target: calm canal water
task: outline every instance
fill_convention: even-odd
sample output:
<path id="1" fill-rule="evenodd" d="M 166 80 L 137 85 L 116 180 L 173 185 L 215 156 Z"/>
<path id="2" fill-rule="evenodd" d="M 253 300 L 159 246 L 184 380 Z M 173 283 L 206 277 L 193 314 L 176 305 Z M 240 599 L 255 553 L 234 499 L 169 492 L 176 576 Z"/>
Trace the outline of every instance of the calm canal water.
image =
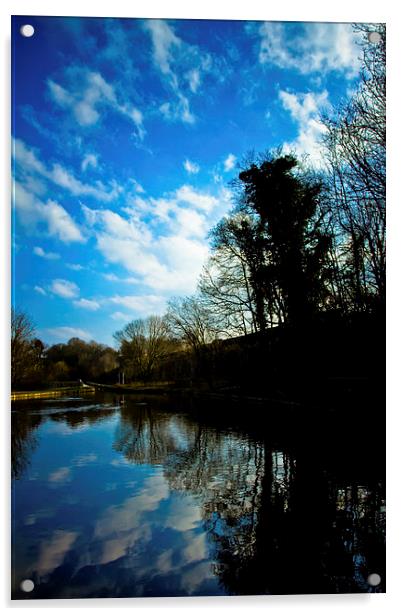
<path id="1" fill-rule="evenodd" d="M 212 408 L 210 403 L 192 408 L 183 403 L 147 401 L 111 395 L 14 404 L 12 416 L 13 524 L 13 556 L 12 595 L 15 599 L 293 593 L 384 592 L 384 487 L 381 474 L 372 462 L 373 452 L 343 428 L 335 439 L 332 429 L 330 438 L 289 430 L 289 425 L 262 426 L 260 409 Z M 383 581 L 376 587 L 366 583 L 369 574 L 379 573 Z M 33 580 L 35 588 L 29 594 L 20 589 L 22 580 Z"/>

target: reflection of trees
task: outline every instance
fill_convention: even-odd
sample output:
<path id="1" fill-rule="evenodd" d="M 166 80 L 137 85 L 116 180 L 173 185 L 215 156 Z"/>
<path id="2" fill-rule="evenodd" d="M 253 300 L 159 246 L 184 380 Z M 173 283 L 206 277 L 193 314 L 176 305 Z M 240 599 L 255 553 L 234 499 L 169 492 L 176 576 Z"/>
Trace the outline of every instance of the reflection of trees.
<path id="1" fill-rule="evenodd" d="M 261 444 L 251 442 L 233 433 L 219 433 L 213 430 L 199 426 L 191 449 L 171 458 L 167 462 L 165 474 L 172 488 L 178 490 L 187 490 L 201 497 L 203 504 L 204 518 L 207 530 L 229 544 L 225 549 L 238 550 L 239 546 L 235 547 L 233 543 L 239 540 L 247 550 L 254 542 L 254 532 L 260 497 L 264 453 Z M 240 532 L 236 532 L 238 526 L 242 526 Z"/>
<path id="2" fill-rule="evenodd" d="M 383 523 L 381 486 L 373 482 L 372 486 L 360 485 L 358 481 L 344 479 L 339 483 L 328 475 L 321 454 L 310 440 L 297 452 L 284 451 L 266 441 L 257 440 L 240 433 L 220 431 L 214 427 L 200 424 L 183 415 L 170 415 L 144 407 L 126 408 L 122 412 L 122 420 L 116 437 L 115 448 L 136 463 L 164 464 L 166 477 L 172 489 L 191 492 L 201 500 L 205 528 L 214 546 L 215 571 L 227 592 L 236 594 L 346 592 L 368 591 L 366 580 L 369 573 L 378 572 L 383 578 Z"/>
<path id="3" fill-rule="evenodd" d="M 385 535 L 385 511 L 384 488 L 383 483 L 378 483 L 373 490 L 356 482 L 331 486 L 331 492 L 330 497 L 338 535 L 332 537 L 331 550 L 342 552 L 341 557 L 348 560 L 349 564 L 358 585 L 364 587 L 368 575 L 374 572 L 380 574 L 381 578 L 385 580 L 385 555 L 384 551 Z M 335 578 L 337 573 L 332 566 L 327 573 L 332 576 L 336 592 L 342 592 L 344 588 L 344 580 Z"/>
<path id="4" fill-rule="evenodd" d="M 369 591 L 366 580 L 369 573 L 378 573 L 384 578 L 384 537 L 383 488 L 379 481 L 362 479 L 361 471 L 345 465 L 339 470 L 335 451 L 326 452 L 304 434 L 297 449 L 289 450 L 277 443 L 273 445 L 264 434 L 256 437 L 238 429 L 227 430 L 216 426 L 225 423 L 218 415 L 206 423 L 198 422 L 186 414 L 171 413 L 146 405 L 138 405 L 128 398 L 121 407 L 121 420 L 115 435 L 114 447 L 133 463 L 163 465 L 165 476 L 171 489 L 192 494 L 200 504 L 204 527 L 213 551 L 214 570 L 226 592 L 232 594 L 347 592 Z M 35 432 L 44 420 L 66 423 L 73 429 L 100 421 L 114 413 L 117 405 L 107 397 L 108 404 L 67 402 L 63 411 L 61 401 L 53 404 L 42 414 L 21 410 L 12 415 L 12 459 L 13 477 L 20 478 L 26 470 L 36 443 Z"/>
<path id="5" fill-rule="evenodd" d="M 257 519 L 248 518 L 243 508 L 240 515 L 234 515 L 229 501 L 229 515 L 214 502 L 210 503 L 214 508 L 213 517 L 220 521 L 209 528 L 217 547 L 218 572 L 227 591 L 238 594 L 359 592 L 368 590 L 367 576 L 374 571 L 384 577 L 382 521 L 377 518 L 380 507 L 378 485 L 372 489 L 359 487 L 355 482 L 347 488 L 340 488 L 327 479 L 320 469 L 318 460 L 309 452 L 298 452 L 297 463 L 291 455 L 276 451 L 265 442 L 264 462 L 257 499 Z M 343 505 L 338 496 L 346 491 L 347 501 Z M 242 484 L 237 484 L 232 493 L 240 494 Z"/>
<path id="6" fill-rule="evenodd" d="M 38 443 L 38 439 L 35 433 L 44 420 L 50 420 L 56 423 L 65 423 L 72 429 L 88 424 L 94 424 L 113 414 L 116 409 L 115 405 L 85 404 L 85 408 L 79 408 L 84 403 L 76 401 L 74 409 L 74 402 L 68 402 L 64 413 L 59 407 L 63 405 L 63 401 L 58 401 L 58 412 L 54 413 L 54 407 L 48 407 L 49 415 L 45 410 L 43 401 L 40 406 L 36 403 L 28 403 L 18 404 L 18 411 L 12 413 L 11 428 L 11 456 L 12 478 L 17 479 L 21 478 L 29 466 L 32 455 Z M 32 412 L 33 408 L 37 412 Z"/>
<path id="7" fill-rule="evenodd" d="M 250 464 L 244 477 L 237 476 L 238 481 L 232 483 L 228 506 L 224 508 L 216 507 L 216 501 L 211 501 L 210 506 L 213 510 L 213 522 L 208 529 L 217 546 L 216 554 L 218 563 L 216 569 L 227 591 L 237 594 L 258 594 L 270 592 L 272 576 L 268 573 L 271 567 L 275 569 L 278 565 L 278 547 L 281 540 L 281 521 L 289 510 L 290 483 L 293 479 L 295 468 L 294 460 L 288 455 L 259 444 L 249 443 L 250 450 L 253 454 L 249 459 Z"/>
<path id="8" fill-rule="evenodd" d="M 34 415 L 12 412 L 11 427 L 11 462 L 12 478 L 19 479 L 29 466 L 32 454 L 37 445 L 37 439 L 35 435 L 36 430 L 42 422 L 42 417 L 38 415 Z"/>
<path id="9" fill-rule="evenodd" d="M 81 410 L 78 408 L 74 410 L 70 409 L 66 409 L 66 411 L 55 414 L 48 417 L 53 421 L 59 423 L 66 423 L 71 428 L 77 428 L 86 425 L 93 425 L 101 422 L 106 418 L 112 415 L 116 410 L 116 405 L 106 405 L 92 404 Z"/>
<path id="10" fill-rule="evenodd" d="M 180 449 L 180 430 L 179 421 L 176 416 L 163 413 L 159 414 L 146 405 L 142 406 L 138 405 L 133 407 L 121 407 L 121 421 L 116 432 L 114 446 L 115 450 L 123 453 L 127 459 L 138 464 L 146 463 L 151 464 L 162 464 L 169 455 Z"/>

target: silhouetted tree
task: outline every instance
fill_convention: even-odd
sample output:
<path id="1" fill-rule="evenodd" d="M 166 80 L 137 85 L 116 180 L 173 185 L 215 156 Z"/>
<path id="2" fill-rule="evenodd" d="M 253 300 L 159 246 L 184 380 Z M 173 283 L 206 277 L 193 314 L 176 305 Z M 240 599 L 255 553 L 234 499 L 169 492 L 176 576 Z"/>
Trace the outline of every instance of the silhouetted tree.
<path id="1" fill-rule="evenodd" d="M 246 334 L 257 330 L 255 307 L 253 301 L 253 291 L 249 281 L 249 271 L 247 262 L 239 247 L 234 243 L 227 246 L 222 246 L 216 249 L 204 267 L 199 282 L 199 289 L 205 305 L 214 316 L 216 333 L 224 337 Z"/>
<path id="2" fill-rule="evenodd" d="M 329 169 L 330 206 L 334 220 L 334 235 L 337 239 L 337 257 L 336 264 L 340 272 L 337 279 L 342 281 L 338 288 L 343 303 L 349 309 L 364 311 L 385 302 L 385 228 L 386 152 L 386 129 L 385 125 L 386 85 L 385 63 L 386 57 L 386 24 L 362 24 L 355 27 L 361 33 L 362 61 L 361 78 L 358 88 L 349 101 L 341 106 L 334 115 L 323 119 L 328 130 L 323 141 Z M 380 33 L 379 43 L 371 43 L 368 37 L 371 32 Z"/>
<path id="3" fill-rule="evenodd" d="M 183 298 L 173 298 L 168 303 L 168 311 L 166 317 L 166 322 L 173 335 L 188 345 L 191 349 L 196 350 L 215 339 L 215 330 L 213 318 L 210 312 L 204 304 L 201 297 L 187 297 Z"/>
<path id="4" fill-rule="evenodd" d="M 69 340 L 66 344 L 62 343 L 53 345 L 46 350 L 46 360 L 48 379 L 52 381 L 75 380 L 79 378 L 91 380 L 104 377 L 111 373 L 118 367 L 117 352 L 112 348 L 94 341 L 87 342 L 75 337 Z"/>
<path id="5" fill-rule="evenodd" d="M 151 316 L 146 319 L 140 319 L 134 320 L 129 323 L 121 330 L 115 333 L 114 336 L 119 345 L 119 351 L 122 363 L 128 377 L 145 381 L 150 379 L 154 370 L 158 365 L 158 363 L 177 347 L 177 344 L 172 338 L 170 334 L 166 319 L 158 316 Z"/>
<path id="6" fill-rule="evenodd" d="M 12 308 L 11 315 L 11 381 L 12 387 L 17 387 L 24 383 L 33 383 L 42 379 L 42 365 L 44 348 L 44 344 L 39 339 L 34 338 L 35 328 L 29 316 L 24 312 L 20 310 Z"/>
<path id="7" fill-rule="evenodd" d="M 202 378 L 212 387 L 214 356 L 216 349 L 213 343 L 217 336 L 217 319 L 203 300 L 201 295 L 191 297 L 173 298 L 168 304 L 168 311 L 166 315 L 167 322 L 172 335 L 185 347 L 190 377 Z"/>
<path id="8" fill-rule="evenodd" d="M 254 329 L 261 332 L 267 328 L 267 308 L 271 326 L 278 315 L 278 306 L 274 306 L 275 302 L 273 289 L 267 287 L 267 279 L 263 274 L 266 269 L 266 254 L 267 244 L 260 221 L 257 217 L 245 212 L 234 212 L 232 215 L 221 220 L 212 232 L 212 247 L 218 254 L 222 249 L 232 255 L 232 259 L 240 259 L 244 267 L 243 272 L 246 276 L 243 291 L 249 299 Z M 271 278 L 270 285 L 275 286 L 275 281 Z"/>
<path id="9" fill-rule="evenodd" d="M 325 304 L 327 294 L 326 275 L 327 256 L 332 241 L 322 225 L 323 213 L 319 212 L 318 207 L 323 185 L 313 175 L 303 171 L 296 158 L 292 155 L 265 157 L 261 162 L 253 164 L 239 174 L 239 203 L 232 215 L 222 221 L 213 231 L 213 246 L 215 250 L 223 248 L 240 251 L 247 265 L 247 278 L 250 288 L 256 328 L 261 331 L 270 325 L 282 322 L 300 323 L 310 318 Z"/>

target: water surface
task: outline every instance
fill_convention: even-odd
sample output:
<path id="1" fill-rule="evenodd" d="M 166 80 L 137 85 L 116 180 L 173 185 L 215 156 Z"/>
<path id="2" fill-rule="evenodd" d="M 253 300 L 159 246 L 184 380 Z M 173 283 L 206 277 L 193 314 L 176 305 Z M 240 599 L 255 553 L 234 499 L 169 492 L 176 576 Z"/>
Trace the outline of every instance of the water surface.
<path id="1" fill-rule="evenodd" d="M 19 403 L 14 405 L 12 421 L 13 439 L 13 559 L 12 598 L 62 598 L 344 592 L 380 592 L 384 590 L 384 491 L 381 473 L 373 473 L 369 464 L 371 453 L 354 436 L 341 429 L 339 443 L 333 434 L 311 435 L 260 419 L 266 409 L 231 408 L 184 404 L 116 397 L 110 394 L 85 398 Z M 369 573 L 380 573 L 383 582 L 375 588 L 366 583 Z M 35 588 L 29 595 L 19 588 L 23 579 L 34 580 Z"/>

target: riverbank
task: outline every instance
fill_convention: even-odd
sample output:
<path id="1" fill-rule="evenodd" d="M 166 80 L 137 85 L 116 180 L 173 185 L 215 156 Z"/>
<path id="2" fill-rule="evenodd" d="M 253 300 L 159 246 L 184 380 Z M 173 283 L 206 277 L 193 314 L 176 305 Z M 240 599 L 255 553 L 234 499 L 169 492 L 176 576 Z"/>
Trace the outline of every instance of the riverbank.
<path id="1" fill-rule="evenodd" d="M 103 391 L 124 394 L 135 393 L 159 395 L 173 391 L 177 391 L 180 389 L 174 382 L 166 382 L 162 383 L 158 382 L 152 382 L 146 385 L 132 384 L 123 385 L 121 384 L 108 384 L 85 381 L 85 384 L 90 387 L 99 391 Z"/>
<path id="2" fill-rule="evenodd" d="M 320 410 L 325 409 L 351 409 L 363 408 L 380 398 L 381 387 L 367 378 L 339 378 L 333 377 L 308 379 L 298 383 L 288 383 L 286 387 L 282 382 L 276 386 L 267 384 L 252 388 L 220 382 L 210 383 L 204 380 L 152 381 L 148 383 L 110 384 L 85 381 L 80 384 L 32 391 L 12 391 L 11 401 L 42 399 L 75 395 L 80 396 L 95 393 L 111 393 L 120 396 L 138 396 L 142 399 L 171 398 L 186 400 L 200 400 L 207 404 L 215 402 L 256 405 L 261 406 L 272 405 L 296 411 L 306 405 L 311 409 Z"/>
<path id="3" fill-rule="evenodd" d="M 11 392 L 11 402 L 16 401 L 34 399 L 41 399 L 66 396 L 67 395 L 88 393 L 96 391 L 94 387 L 85 384 L 83 385 L 69 387 L 53 388 L 45 390 L 33 391 L 15 391 Z"/>
<path id="4" fill-rule="evenodd" d="M 142 402 L 154 403 L 158 400 L 173 400 L 177 403 L 182 402 L 186 408 L 194 405 L 203 407 L 203 413 L 208 414 L 208 409 L 221 405 L 231 404 L 234 409 L 242 409 L 246 404 L 248 408 L 276 408 L 292 415 L 302 413 L 303 408 L 308 407 L 310 416 L 322 413 L 324 409 L 328 411 L 347 412 L 348 409 L 357 407 L 356 400 L 363 401 L 366 387 L 360 383 L 356 389 L 356 383 L 348 382 L 348 386 L 332 383 L 322 387 L 320 392 L 318 387 L 309 388 L 309 391 L 300 392 L 261 388 L 257 391 L 245 390 L 235 386 L 220 386 L 210 387 L 207 382 L 185 383 L 158 383 L 116 385 L 87 382 L 95 391 L 101 393 L 109 393 L 117 395 L 123 400 L 125 396 L 133 397 Z M 332 390 L 329 396 L 328 387 Z M 326 392 L 324 396 L 322 389 Z"/>

